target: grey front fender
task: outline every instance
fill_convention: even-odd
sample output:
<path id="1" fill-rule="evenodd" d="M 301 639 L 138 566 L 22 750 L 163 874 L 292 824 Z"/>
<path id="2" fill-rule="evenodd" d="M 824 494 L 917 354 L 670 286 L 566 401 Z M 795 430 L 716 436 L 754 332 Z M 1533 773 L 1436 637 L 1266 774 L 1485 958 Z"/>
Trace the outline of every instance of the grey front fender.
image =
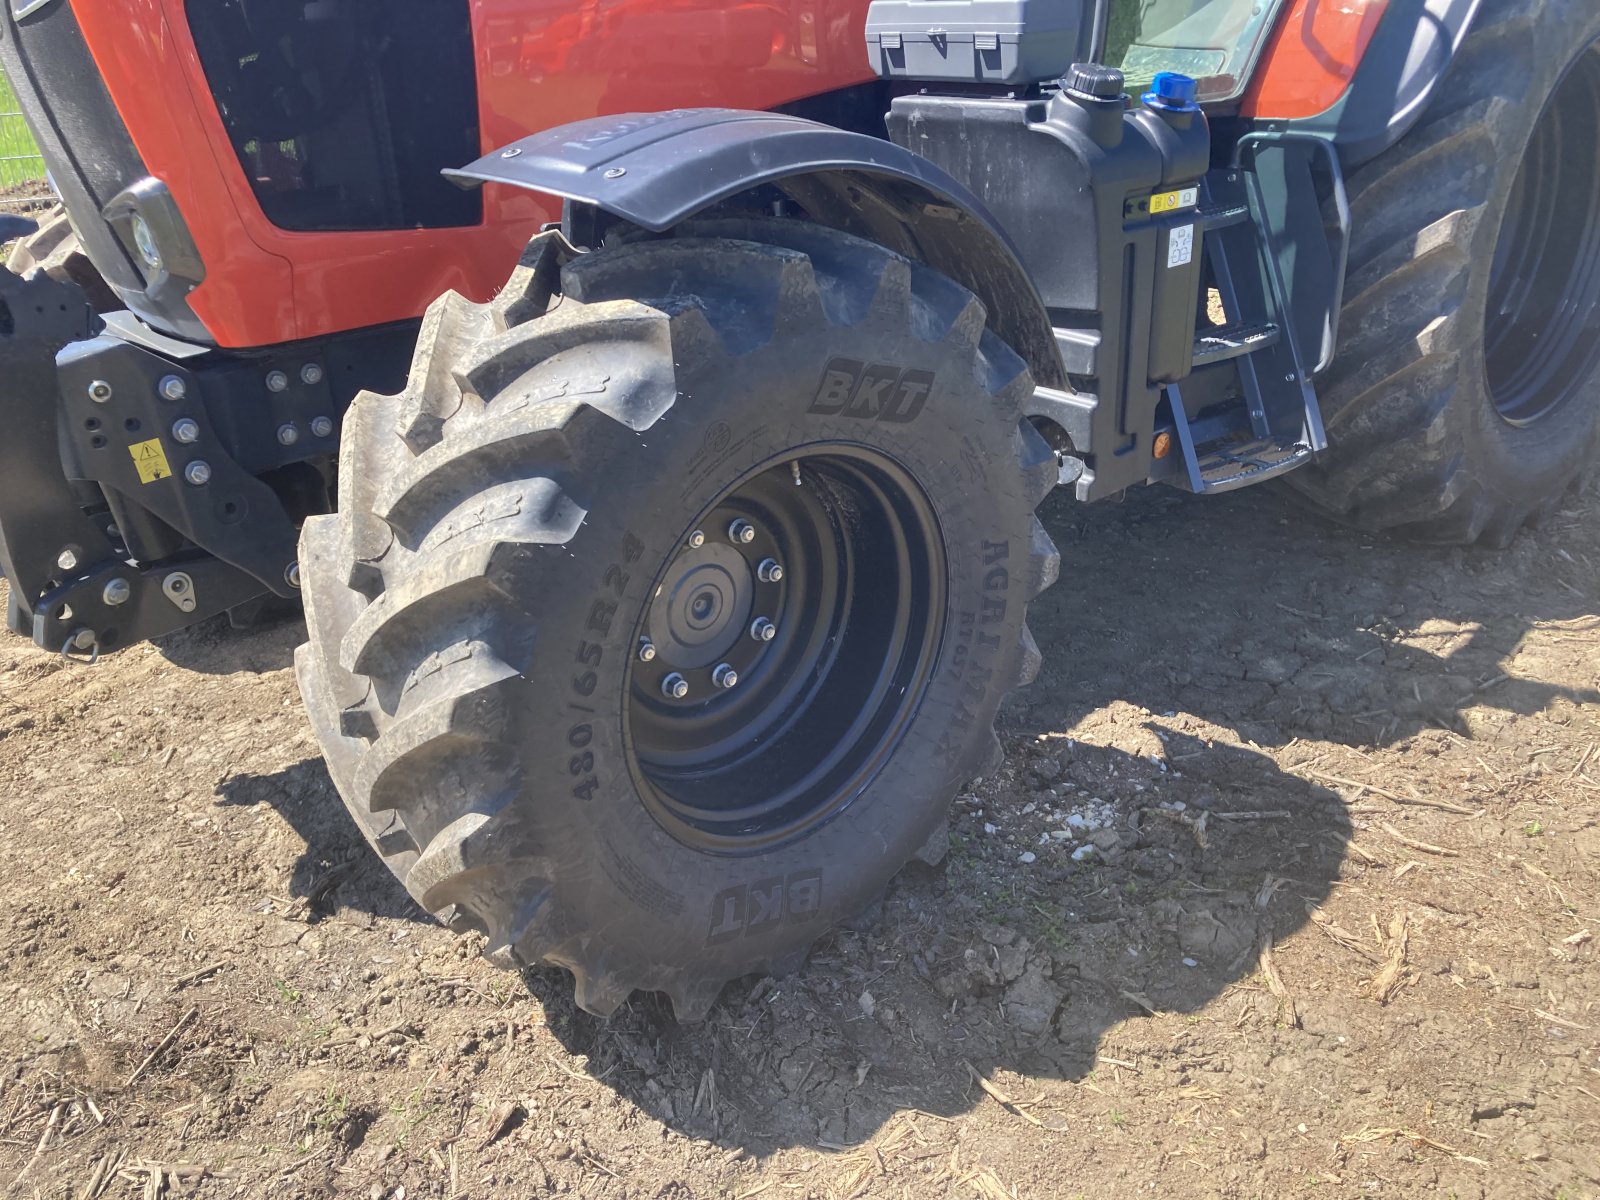
<path id="1" fill-rule="evenodd" d="M 1007 237 L 976 197 L 936 165 L 888 141 L 781 114 L 727 109 L 701 109 L 596 118 L 533 134 L 445 175 L 463 186 L 492 183 L 522 187 L 593 206 L 647 230 L 663 232 L 718 203 L 762 185 L 771 185 L 793 199 L 815 220 L 871 240 L 935 268 L 973 292 L 987 307 L 990 328 L 1026 360 L 1038 385 L 1065 388 L 1066 378 L 1044 303 Z"/>

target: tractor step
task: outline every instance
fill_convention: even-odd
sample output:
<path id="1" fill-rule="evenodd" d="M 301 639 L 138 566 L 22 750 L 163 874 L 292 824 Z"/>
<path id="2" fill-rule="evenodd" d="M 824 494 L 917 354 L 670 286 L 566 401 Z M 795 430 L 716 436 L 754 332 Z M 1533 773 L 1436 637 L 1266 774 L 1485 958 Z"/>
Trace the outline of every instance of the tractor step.
<path id="1" fill-rule="evenodd" d="M 1282 339 L 1282 329 L 1270 321 L 1211 329 L 1199 336 L 1195 342 L 1193 363 L 1196 368 L 1244 356 L 1277 345 Z"/>
<path id="2" fill-rule="evenodd" d="M 1301 465 L 1312 457 L 1312 449 L 1303 443 L 1285 445 L 1270 437 L 1209 447 L 1199 455 L 1194 465 L 1201 485 L 1192 490 L 1205 493 L 1220 493 L 1251 485 L 1285 473 Z"/>

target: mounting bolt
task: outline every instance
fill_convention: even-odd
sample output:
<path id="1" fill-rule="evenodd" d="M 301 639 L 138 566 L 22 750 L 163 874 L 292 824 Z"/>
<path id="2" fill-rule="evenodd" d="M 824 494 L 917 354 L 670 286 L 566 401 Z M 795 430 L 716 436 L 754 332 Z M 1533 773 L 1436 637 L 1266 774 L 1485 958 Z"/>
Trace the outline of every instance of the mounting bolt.
<path id="1" fill-rule="evenodd" d="M 269 372 L 265 378 L 265 383 L 268 390 L 274 393 L 280 393 L 286 390 L 289 385 L 288 375 L 283 371 L 275 369 Z"/>
<path id="2" fill-rule="evenodd" d="M 747 520 L 739 518 L 731 522 L 728 528 L 728 535 L 730 540 L 738 544 L 749 544 L 755 539 L 756 533 L 755 527 Z"/>
<path id="3" fill-rule="evenodd" d="M 1293 383 L 1298 382 L 1298 377 L 1296 373 L 1291 373 L 1286 376 L 1286 382 Z"/>
<path id="4" fill-rule="evenodd" d="M 318 416 L 311 419 L 310 426 L 312 434 L 319 438 L 325 438 L 331 435 L 334 429 L 333 421 L 328 416 Z"/>
<path id="5" fill-rule="evenodd" d="M 74 632 L 70 639 L 70 645 L 79 651 L 92 649 L 96 643 L 96 636 L 92 630 L 85 628 L 81 628 Z"/>
<path id="6" fill-rule="evenodd" d="M 649 663 L 655 659 L 657 655 L 656 649 L 652 642 L 646 637 L 641 637 L 638 650 L 638 657 L 641 662 Z"/>
<path id="7" fill-rule="evenodd" d="M 113 396 L 113 389 L 108 382 L 101 380 L 95 380 L 88 385 L 87 392 L 88 396 L 94 403 L 101 404 L 109 403 Z"/>
<path id="8" fill-rule="evenodd" d="M 281 445 L 290 446 L 294 444 L 299 440 L 300 434 L 297 426 L 291 422 L 280 426 L 277 431 L 277 439 Z"/>
<path id="9" fill-rule="evenodd" d="M 713 683 L 719 688 L 730 689 L 736 686 L 739 680 L 738 674 L 734 667 L 726 663 L 721 663 L 712 672 Z"/>
<path id="10" fill-rule="evenodd" d="M 766 558 L 757 566 L 757 576 L 760 581 L 767 583 L 778 583 L 784 578 L 784 569 L 776 559 Z"/>
<path id="11" fill-rule="evenodd" d="M 324 375 L 323 367 L 314 362 L 310 362 L 303 365 L 300 371 L 300 377 L 303 383 L 309 386 L 314 386 L 322 382 Z"/>
<path id="12" fill-rule="evenodd" d="M 171 426 L 171 432 L 174 440 L 182 444 L 191 444 L 197 441 L 200 435 L 200 428 L 197 422 L 191 418 L 180 418 Z"/>
<path id="13" fill-rule="evenodd" d="M 75 570 L 80 563 L 77 554 L 72 548 L 66 548 L 61 551 L 57 559 L 58 568 L 63 571 L 68 572 Z"/>
<path id="14" fill-rule="evenodd" d="M 614 167 L 607 169 L 604 173 L 604 178 L 609 179 L 614 179 L 623 177 L 627 172 L 626 168 L 622 167 Z"/>
<path id="15" fill-rule="evenodd" d="M 301 573 L 298 561 L 289 564 L 285 570 L 285 579 L 289 586 L 296 589 L 301 588 Z"/>
<path id="16" fill-rule="evenodd" d="M 168 375 L 159 380 L 158 391 L 161 396 L 167 400 L 175 402 L 181 401 L 187 397 L 187 384 L 182 378 L 175 375 Z"/>
<path id="17" fill-rule="evenodd" d="M 777 629 L 771 620 L 765 617 L 757 617 L 751 624 L 749 631 L 751 637 L 760 642 L 770 642 L 776 637 Z"/>
<path id="18" fill-rule="evenodd" d="M 698 549 L 704 545 L 706 539 L 703 531 L 696 530 L 688 536 L 687 543 L 690 548 Z"/>
<path id="19" fill-rule="evenodd" d="M 196 486 L 202 486 L 208 483 L 212 477 L 212 470 L 208 463 L 202 460 L 195 460 L 187 465 L 184 472 L 184 477 L 189 484 Z"/>
<path id="20" fill-rule="evenodd" d="M 126 579 L 116 578 L 108 582 L 103 589 L 103 602 L 109 606 L 117 606 L 127 602 L 131 597 L 131 585 Z"/>
<path id="21" fill-rule="evenodd" d="M 661 687 L 664 695 L 671 699 L 682 700 L 689 694 L 689 685 L 687 681 L 681 674 L 671 673 L 662 680 Z"/>

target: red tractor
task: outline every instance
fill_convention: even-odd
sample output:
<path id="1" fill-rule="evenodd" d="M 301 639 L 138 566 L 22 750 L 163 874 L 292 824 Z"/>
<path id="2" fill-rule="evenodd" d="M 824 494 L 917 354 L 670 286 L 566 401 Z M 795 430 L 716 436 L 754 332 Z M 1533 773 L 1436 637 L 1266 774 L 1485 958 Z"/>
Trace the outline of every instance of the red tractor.
<path id="1" fill-rule="evenodd" d="M 0 544 L 13 629 L 54 652 L 91 657 L 277 596 L 306 610 L 298 678 L 335 782 L 370 843 L 422 904 L 454 928 L 482 930 L 496 962 L 568 967 L 582 1007 L 604 1015 L 639 988 L 665 991 L 681 1018 L 701 1016 L 730 977 L 794 968 L 818 933 L 865 907 L 909 858 L 939 859 L 949 798 L 997 761 L 996 707 L 1040 662 L 1024 613 L 1060 567 L 1033 508 L 1055 486 L 1087 502 L 1155 481 L 1206 494 L 1278 478 L 1341 520 L 1436 541 L 1505 543 L 1593 461 L 1600 413 L 1600 9 L 1589 0 L 671 0 L 8 0 L 0 58 L 50 167 L 64 212 L 19 245 L 0 281 Z"/>

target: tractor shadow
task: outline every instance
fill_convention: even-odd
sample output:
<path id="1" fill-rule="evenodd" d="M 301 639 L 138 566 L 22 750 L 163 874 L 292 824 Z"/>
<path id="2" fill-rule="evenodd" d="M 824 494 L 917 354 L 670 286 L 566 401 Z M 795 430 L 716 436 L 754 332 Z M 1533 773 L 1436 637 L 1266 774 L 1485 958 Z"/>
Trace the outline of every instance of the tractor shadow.
<path id="1" fill-rule="evenodd" d="M 304 845 L 282 890 L 288 898 L 304 901 L 306 923 L 315 924 L 338 912 L 353 912 L 435 926 L 434 920 L 413 899 L 370 847 L 343 805 L 322 758 L 304 760 L 269 774 L 238 773 L 228 776 L 217 785 L 218 804 L 247 808 L 267 804 L 289 824 Z"/>
<path id="2" fill-rule="evenodd" d="M 1264 937 L 1281 940 L 1307 921 L 1307 908 L 1326 900 L 1338 875 L 1350 827 L 1344 804 L 1331 792 L 1282 773 L 1262 754 L 1229 755 L 1225 793 L 1206 786 L 1215 809 L 1202 823 L 1201 788 L 1153 784 L 1151 810 L 1118 804 L 1117 845 L 1103 860 L 1074 861 L 1068 851 L 1038 844 L 1049 794 L 1030 783 L 1041 760 L 1020 740 L 1008 739 L 1012 766 L 981 785 L 983 810 L 958 801 L 949 859 L 938 869 L 912 867 L 893 883 L 881 908 L 853 929 L 835 931 L 816 945 L 804 970 L 787 979 L 746 978 L 730 984 L 704 1024 L 677 1025 L 664 998 L 640 994 L 608 1021 L 577 1011 L 566 973 L 544 968 L 523 973 L 528 989 L 542 1001 L 549 1027 L 570 1053 L 586 1055 L 592 1075 L 663 1123 L 685 1134 L 760 1155 L 793 1145 L 859 1146 L 905 1109 L 957 1117 L 985 1100 L 976 1077 L 1016 1071 L 1031 1101 L 1056 1080 L 1083 1081 L 1095 1071 L 1107 1035 L 1129 1022 L 1198 1011 L 1255 971 Z M 1146 760 L 1102 748 L 1078 754 L 1068 772 L 1074 779 L 1144 779 L 1159 772 Z M 1249 1021 L 1272 1028 L 1276 1002 L 1263 993 L 1253 1000 Z M 1271 821 L 1229 821 L 1216 813 L 1247 810 L 1282 813 Z M 1029 1112 L 1048 1126 L 1065 1115 L 1047 1101 Z M 1191 796 L 1183 811 L 1158 809 L 1157 796 Z M 1301 1004 L 1306 1027 L 1314 1030 L 1321 1014 Z M 1035 861 L 1019 864 L 1019 849 L 1035 847 Z"/>

